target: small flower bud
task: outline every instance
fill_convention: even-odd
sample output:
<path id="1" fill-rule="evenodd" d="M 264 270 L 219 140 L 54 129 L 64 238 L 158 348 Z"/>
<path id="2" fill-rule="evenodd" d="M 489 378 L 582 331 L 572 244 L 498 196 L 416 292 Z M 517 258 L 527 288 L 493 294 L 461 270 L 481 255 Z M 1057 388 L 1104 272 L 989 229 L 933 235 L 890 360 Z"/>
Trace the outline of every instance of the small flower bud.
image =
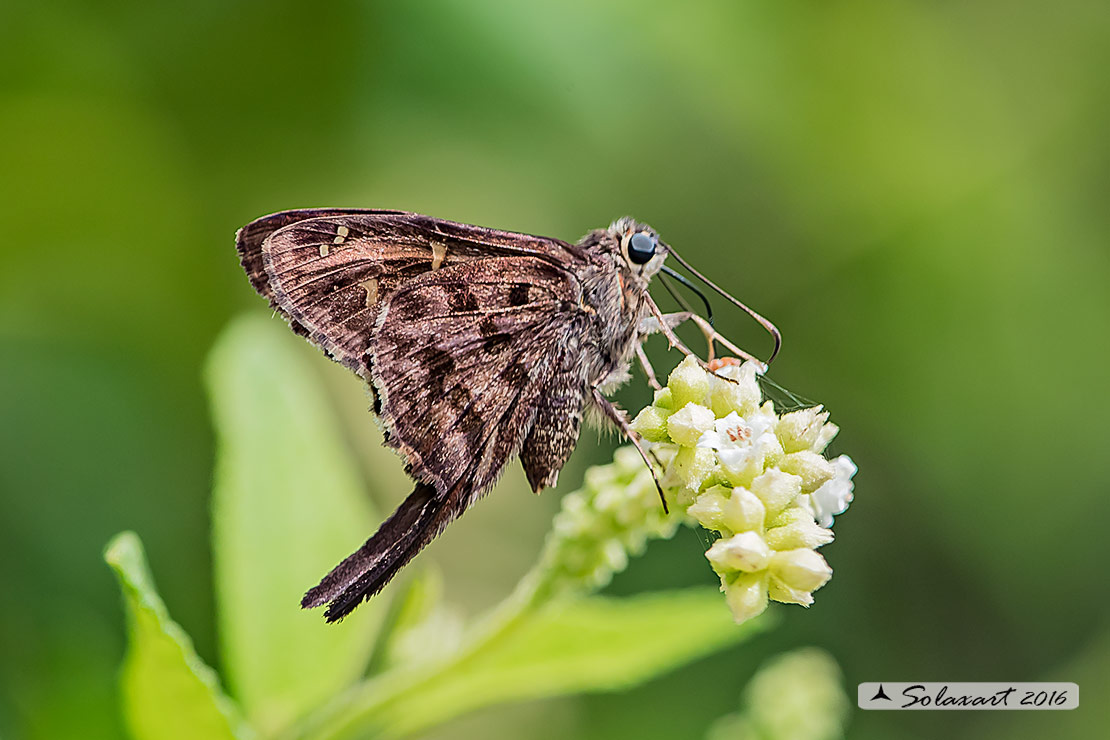
<path id="1" fill-rule="evenodd" d="M 769 516 L 775 516 L 793 502 L 801 492 L 802 480 L 799 476 L 783 472 L 776 468 L 770 468 L 752 480 L 751 491 L 762 502 Z"/>
<path id="2" fill-rule="evenodd" d="M 667 426 L 667 421 L 672 412 L 653 406 L 647 406 L 638 414 L 631 424 L 633 430 L 648 441 L 658 443 L 669 441 Z"/>
<path id="3" fill-rule="evenodd" d="M 657 408 L 669 411 L 675 410 L 672 392 L 668 386 L 654 392 L 653 405 Z"/>
<path id="4" fill-rule="evenodd" d="M 615 469 L 608 474 L 611 475 L 615 472 L 617 476 L 621 477 L 638 475 L 642 472 L 648 472 L 648 469 L 638 451 L 633 446 L 624 446 L 615 450 L 613 458 Z M 587 474 L 596 468 L 591 467 L 587 470 Z"/>
<path id="5" fill-rule="evenodd" d="M 765 569 L 772 558 L 772 552 L 758 533 L 749 531 L 737 534 L 727 539 L 719 539 L 706 551 L 706 556 L 714 566 L 717 572 L 736 570 L 748 572 L 756 572 Z"/>
<path id="6" fill-rule="evenodd" d="M 758 369 L 755 363 L 748 362 L 740 366 L 731 365 L 720 368 L 715 374 L 732 380 L 725 380 L 719 377 L 711 377 L 709 390 L 710 406 L 718 417 L 722 418 L 733 412 L 746 417 L 758 408 L 761 398 L 761 392 L 756 379 Z"/>
<path id="7" fill-rule="evenodd" d="M 824 446 L 816 447 L 825 423 L 829 415 L 820 405 L 784 414 L 780 419 L 776 427 L 776 433 L 782 444 L 785 452 L 790 453 L 808 449 L 817 453 L 823 452 Z"/>
<path id="8" fill-rule="evenodd" d="M 700 437 L 707 431 L 713 429 L 715 418 L 712 411 L 704 406 L 692 402 L 686 404 L 667 419 L 667 430 L 670 437 L 674 442 L 684 447 L 692 447 L 696 446 Z"/>
<path id="9" fill-rule="evenodd" d="M 756 529 L 763 530 L 766 513 L 766 508 L 763 502 L 751 491 L 742 487 L 737 487 L 732 489 L 731 495 L 722 507 L 722 515 L 721 520 L 725 527 L 734 532 L 739 532 Z"/>
<path id="10" fill-rule="evenodd" d="M 803 450 L 788 454 L 780 461 L 779 466 L 783 471 L 800 476 L 802 480 L 801 492 L 810 494 L 827 481 L 833 478 L 835 470 L 831 463 L 820 455 L 809 450 Z"/>
<path id="11" fill-rule="evenodd" d="M 622 571 L 627 567 L 628 561 L 628 554 L 620 541 L 615 538 L 604 543 L 601 548 L 601 555 L 603 567 L 612 572 L 618 572 Z"/>
<path id="12" fill-rule="evenodd" d="M 704 528 L 719 531 L 725 528 L 724 521 L 724 510 L 731 494 L 730 489 L 719 485 L 711 488 L 699 495 L 693 503 L 687 508 L 686 513 L 693 518 Z"/>
<path id="13" fill-rule="evenodd" d="M 603 485 L 599 488 L 595 497 L 593 505 L 595 509 L 599 512 L 611 515 L 622 507 L 626 502 L 628 498 L 626 491 L 626 487 L 616 482 Z"/>
<path id="14" fill-rule="evenodd" d="M 832 576 L 832 570 L 823 557 L 812 549 L 800 548 L 792 550 L 776 552 L 770 560 L 770 572 L 773 577 L 792 589 L 805 592 L 812 592 L 826 584 Z"/>
<path id="15" fill-rule="evenodd" d="M 790 550 L 800 548 L 818 548 L 834 540 L 832 531 L 817 524 L 811 512 L 801 507 L 789 507 L 776 518 L 765 532 L 765 541 L 775 550 Z"/>
<path id="16" fill-rule="evenodd" d="M 681 447 L 676 454 L 670 467 L 669 472 L 685 487 L 697 491 L 713 472 L 716 465 L 716 457 L 712 450 L 687 447 Z"/>
<path id="17" fill-rule="evenodd" d="M 689 507 L 693 505 L 698 497 L 698 491 L 681 485 L 677 487 L 669 487 L 664 484 L 665 493 L 668 493 L 668 500 L 681 511 L 688 511 Z"/>
<path id="18" fill-rule="evenodd" d="M 673 370 L 668 379 L 668 384 L 673 400 L 673 406 L 676 410 L 680 409 L 688 403 L 704 403 L 709 389 L 709 380 L 707 375 L 694 358 L 689 356 Z"/>
<path id="19" fill-rule="evenodd" d="M 722 585 L 721 589 L 725 594 L 726 602 L 737 624 L 741 623 L 760 614 L 766 609 L 768 601 L 768 579 L 765 573 L 742 573 L 737 576 L 722 577 Z"/>
<path id="20" fill-rule="evenodd" d="M 768 578 L 768 591 L 769 598 L 782 603 L 787 603 L 798 604 L 804 606 L 808 606 L 812 604 L 814 600 L 810 592 L 792 588 L 775 577 Z"/>

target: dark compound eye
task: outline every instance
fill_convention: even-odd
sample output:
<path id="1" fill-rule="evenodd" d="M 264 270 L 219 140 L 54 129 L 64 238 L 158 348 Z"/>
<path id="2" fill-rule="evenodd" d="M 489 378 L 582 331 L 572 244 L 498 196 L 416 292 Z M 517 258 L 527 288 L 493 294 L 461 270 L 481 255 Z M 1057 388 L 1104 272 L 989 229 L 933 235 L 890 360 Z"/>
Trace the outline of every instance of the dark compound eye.
<path id="1" fill-rule="evenodd" d="M 630 260 L 636 264 L 645 264 L 654 256 L 656 249 L 656 239 L 650 235 L 644 232 L 637 232 L 630 239 L 628 246 L 628 255 Z"/>

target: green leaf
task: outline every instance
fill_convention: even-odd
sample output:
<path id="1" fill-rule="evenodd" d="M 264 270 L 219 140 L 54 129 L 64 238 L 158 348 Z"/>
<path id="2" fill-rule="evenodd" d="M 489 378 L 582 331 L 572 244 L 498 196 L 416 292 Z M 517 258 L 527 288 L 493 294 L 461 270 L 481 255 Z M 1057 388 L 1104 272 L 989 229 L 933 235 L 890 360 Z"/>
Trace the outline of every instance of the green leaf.
<path id="1" fill-rule="evenodd" d="M 492 704 L 581 692 L 624 689 L 763 631 L 773 623 L 773 617 L 764 616 L 737 627 L 717 590 L 700 588 L 654 593 L 626 598 L 589 597 L 555 605 L 533 615 L 462 662 L 385 705 L 374 715 L 387 734 L 407 735 L 462 714 Z"/>
<path id="2" fill-rule="evenodd" d="M 277 732 L 357 679 L 363 672 L 385 611 L 386 600 L 380 596 L 339 625 L 326 625 L 319 611 L 302 611 L 299 602 L 305 591 L 368 536 L 376 520 L 355 463 L 322 390 L 322 381 L 310 366 L 311 350 L 280 321 L 253 316 L 235 320 L 216 343 L 206 372 L 218 440 L 213 513 L 214 558 L 220 639 L 230 687 L 254 726 L 267 735 Z"/>
<path id="3" fill-rule="evenodd" d="M 137 740 L 149 740 L 242 738 L 249 736 L 249 729 L 243 725 L 233 704 L 221 691 L 216 673 L 196 655 L 190 639 L 180 626 L 170 619 L 164 604 L 157 594 L 147 567 L 139 537 L 130 531 L 115 536 L 106 548 L 104 558 L 117 575 L 124 598 L 129 624 L 129 644 L 121 675 L 121 688 L 125 718 L 132 736 Z"/>
<path id="4" fill-rule="evenodd" d="M 408 583 L 401 597 L 394 600 L 395 609 L 386 627 L 387 636 L 375 657 L 381 656 L 380 664 L 371 666 L 373 674 L 396 667 L 410 669 L 419 664 L 443 660 L 443 656 L 456 653 L 461 646 L 464 633 L 464 619 L 458 608 L 447 603 L 443 597 L 444 589 L 443 574 L 432 564 L 426 563 Z"/>

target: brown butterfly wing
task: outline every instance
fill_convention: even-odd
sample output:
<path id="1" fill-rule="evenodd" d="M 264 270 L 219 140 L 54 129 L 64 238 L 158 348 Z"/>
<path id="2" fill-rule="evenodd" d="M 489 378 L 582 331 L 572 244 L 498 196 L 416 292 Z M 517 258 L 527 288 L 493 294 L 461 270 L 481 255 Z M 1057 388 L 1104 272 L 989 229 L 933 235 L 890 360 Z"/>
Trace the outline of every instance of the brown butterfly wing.
<path id="1" fill-rule="evenodd" d="M 312 209 L 282 212 L 259 219 L 240 230 L 236 239 L 241 261 L 255 289 L 283 314 L 294 330 L 320 346 L 330 356 L 369 379 L 368 350 L 372 342 L 377 312 L 383 300 L 407 280 L 419 274 L 461 262 L 493 256 L 536 255 L 557 264 L 568 264 L 581 259 L 577 248 L 557 240 L 471 226 L 399 211 L 343 209 Z"/>
<path id="2" fill-rule="evenodd" d="M 270 278 L 266 271 L 263 253 L 263 242 L 275 232 L 284 227 L 298 222 L 320 217 L 362 214 L 397 215 L 405 212 L 368 209 L 314 208 L 283 211 L 258 218 L 239 230 L 236 235 L 236 245 L 241 263 L 252 285 L 259 294 L 268 299 L 273 308 L 283 313 L 289 321 L 292 329 L 303 336 L 308 336 L 308 330 L 291 319 L 282 306 L 278 304 L 270 284 Z"/>
<path id="3" fill-rule="evenodd" d="M 587 315 L 581 307 L 581 289 L 575 276 L 534 256 L 480 260 L 421 275 L 402 286 L 384 307 L 372 352 L 375 384 L 383 397 L 382 414 L 390 442 L 409 461 L 414 476 L 446 492 L 465 479 L 475 491 L 488 488 L 509 458 L 518 454 L 536 413 L 537 403 L 557 374 L 577 364 L 566 361 L 581 337 Z M 583 380 L 577 392 L 581 398 L 587 390 Z"/>
<path id="4" fill-rule="evenodd" d="M 573 415 L 573 424 L 564 425 L 576 439 L 579 419 L 588 388 L 574 360 L 590 319 L 581 306 L 581 289 L 574 275 L 542 258 L 527 256 L 473 260 L 419 275 L 402 284 L 384 301 L 370 352 L 374 383 L 382 397 L 381 415 L 388 433 L 388 443 L 402 454 L 419 483 L 415 491 L 373 537 L 306 595 L 303 606 L 315 606 L 330 602 L 327 620 L 339 619 L 383 587 L 414 555 L 492 486 L 506 463 L 522 451 L 527 439 L 538 451 L 551 438 L 532 434 L 539 413 L 544 424 L 555 423 L 546 399 L 557 399 L 559 412 Z M 561 441 L 558 464 L 560 468 L 574 442 Z"/>

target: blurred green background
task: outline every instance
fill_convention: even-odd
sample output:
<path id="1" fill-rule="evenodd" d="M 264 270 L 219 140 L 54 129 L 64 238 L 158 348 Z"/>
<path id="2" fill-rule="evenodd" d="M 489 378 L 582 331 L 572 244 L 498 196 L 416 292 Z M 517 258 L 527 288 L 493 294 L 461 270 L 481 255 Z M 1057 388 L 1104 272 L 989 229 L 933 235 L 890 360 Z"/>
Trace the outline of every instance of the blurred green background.
<path id="1" fill-rule="evenodd" d="M 740 690 L 762 659 L 793 645 L 822 645 L 840 661 L 848 687 L 869 680 L 1067 680 L 1081 683 L 1084 707 L 1072 713 L 855 713 L 849 733 L 858 738 L 1094 737 L 1110 718 L 1096 698 L 1110 692 L 1108 369 L 1110 354 L 1110 5 L 1095 0 L 779 2 L 510 2 L 447 0 L 408 3 L 200 0 L 190 3 L 9 1 L 0 8 L 0 734 L 6 738 L 121 738 L 114 682 L 124 643 L 119 594 L 99 552 L 112 533 L 132 527 L 144 538 L 161 592 L 208 662 L 217 664 L 207 518 L 214 444 L 200 374 L 206 350 L 233 314 L 265 310 L 239 269 L 232 244 L 235 228 L 262 214 L 290 207 L 342 205 L 402 208 L 457 220 L 572 239 L 627 212 L 643 220 L 783 330 L 786 344 L 772 375 L 780 384 L 827 404 L 843 431 L 834 449 L 858 461 L 856 501 L 825 553 L 837 574 L 810 610 L 789 609 L 779 630 L 631 691 L 487 710 L 435 732 L 434 737 L 691 738 L 738 705 Z M 557 492 L 531 497 L 516 474 L 423 556 L 443 565 L 450 595 L 471 613 L 501 597 L 534 560 L 559 494 L 577 487 L 584 465 L 606 459 L 613 443 L 587 432 Z M 696 534 L 686 530 L 634 563 L 608 590 L 617 593 L 713 581 Z M 321 358 L 318 364 L 357 445 L 372 451 L 375 435 L 357 380 Z M 719 327 L 764 355 L 767 338 L 718 301 Z M 386 507 L 408 491 L 393 468 L 368 471 L 369 486 Z M 655 340 L 650 349 L 660 370 L 678 362 Z M 648 397 L 639 383 L 621 396 L 634 409 Z"/>

